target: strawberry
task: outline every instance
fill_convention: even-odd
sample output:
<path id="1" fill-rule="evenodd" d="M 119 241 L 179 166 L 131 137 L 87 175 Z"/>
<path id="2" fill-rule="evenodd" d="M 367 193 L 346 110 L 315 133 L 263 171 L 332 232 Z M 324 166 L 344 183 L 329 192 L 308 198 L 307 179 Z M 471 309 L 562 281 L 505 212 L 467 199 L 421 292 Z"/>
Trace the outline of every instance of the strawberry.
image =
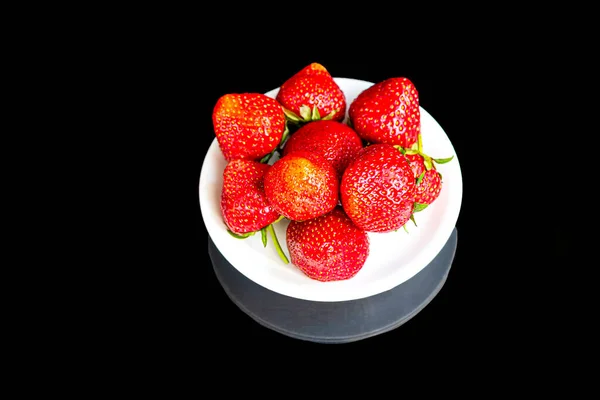
<path id="1" fill-rule="evenodd" d="M 222 152 L 227 161 L 239 159 L 259 160 L 273 152 L 281 142 L 286 126 L 285 115 L 281 106 L 276 100 L 260 93 L 226 94 L 219 98 L 213 110 L 212 118 L 215 134 Z"/>
<path id="2" fill-rule="evenodd" d="M 278 252 L 284 262 L 288 262 L 287 258 L 281 249 L 273 228 L 273 223 L 277 222 L 280 217 L 279 213 L 270 205 L 264 191 L 264 177 L 271 165 L 250 160 L 236 159 L 227 163 L 223 173 L 223 184 L 221 192 L 220 206 L 223 219 L 229 233 L 236 238 L 243 239 L 253 235 L 258 231 L 261 231 L 263 246 L 267 244 L 267 230 L 270 232 Z"/>
<path id="3" fill-rule="evenodd" d="M 453 156 L 446 158 L 433 158 L 423 152 L 422 140 L 422 136 L 419 132 L 417 142 L 408 149 L 405 149 L 400 146 L 395 146 L 400 152 L 404 154 L 410 165 L 416 180 L 415 198 L 414 211 L 417 212 L 421 211 L 434 202 L 439 196 L 442 186 L 441 174 L 436 169 L 435 164 L 443 164 L 452 160 Z"/>
<path id="4" fill-rule="evenodd" d="M 286 241 L 292 264 L 299 268 L 305 275 L 312 279 L 324 282 L 345 280 L 353 277 L 361 270 L 365 263 L 369 253 L 369 238 L 366 232 L 355 225 L 339 205 L 328 213 L 319 217 L 302 222 L 296 221 L 290 221 L 286 231 Z"/>
<path id="5" fill-rule="evenodd" d="M 283 155 L 299 150 L 303 150 L 315 152 L 323 156 L 332 163 L 338 174 L 340 180 L 347 165 L 362 148 L 363 146 L 361 139 L 352 128 L 345 124 L 337 121 L 330 121 L 322 120 L 309 123 L 301 127 L 292 135 L 288 139 L 283 149 Z"/>
<path id="6" fill-rule="evenodd" d="M 382 143 L 370 145 L 362 149 L 356 157 L 348 166 L 343 175 L 340 186 L 341 203 L 346 213 L 359 228 L 369 232 L 388 232 L 396 230 L 403 226 L 412 216 L 415 191 L 415 178 L 409 163 L 402 153 L 392 145 Z"/>
<path id="7" fill-rule="evenodd" d="M 441 176 L 433 164 L 431 169 L 427 170 L 424 163 L 424 158 L 419 154 L 405 154 L 413 172 L 416 180 L 415 203 L 420 204 L 419 211 L 423 209 L 422 206 L 431 204 L 439 196 L 441 189 Z"/>
<path id="8" fill-rule="evenodd" d="M 317 153 L 305 151 L 295 151 L 287 154 L 276 161 L 266 173 L 264 179 L 264 190 L 270 204 L 278 213 L 291 220 L 302 221 L 317 217 L 330 211 L 337 205 L 339 197 L 339 184 L 336 171 L 329 161 Z"/>
<path id="9" fill-rule="evenodd" d="M 344 93 L 324 66 L 318 63 L 311 63 L 285 81 L 280 87 L 276 98 L 282 105 L 289 120 L 300 124 L 320 119 L 342 121 L 346 112 L 346 99 Z"/>
<path id="10" fill-rule="evenodd" d="M 370 143 L 384 143 L 401 146 L 407 149 L 414 144 L 421 129 L 419 99 L 418 93 L 414 85 L 408 78 L 397 77 L 387 79 L 371 86 L 360 93 L 350 105 L 348 113 L 351 125 L 361 138 Z"/>

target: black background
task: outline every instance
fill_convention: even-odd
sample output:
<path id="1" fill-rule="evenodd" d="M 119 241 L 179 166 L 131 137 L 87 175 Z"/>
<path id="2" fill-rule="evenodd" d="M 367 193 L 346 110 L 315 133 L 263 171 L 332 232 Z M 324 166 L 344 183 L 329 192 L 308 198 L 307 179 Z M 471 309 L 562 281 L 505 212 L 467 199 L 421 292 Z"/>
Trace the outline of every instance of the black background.
<path id="1" fill-rule="evenodd" d="M 458 223 L 458 248 L 450 275 L 442 290 L 426 308 L 406 324 L 395 330 L 348 346 L 366 348 L 380 344 L 400 347 L 409 342 L 420 345 L 434 341 L 448 341 L 471 347 L 483 340 L 494 341 L 500 333 L 514 328 L 507 318 L 517 319 L 516 306 L 521 311 L 527 299 L 518 297 L 520 283 L 512 281 L 510 277 L 521 269 L 536 266 L 527 263 L 536 257 L 536 245 L 521 241 L 532 221 L 522 221 L 517 214 L 521 184 L 516 182 L 520 166 L 502 158 L 503 137 L 510 137 L 510 118 L 497 108 L 499 103 L 492 93 L 502 91 L 507 83 L 484 61 L 458 56 L 423 60 L 398 57 L 372 61 L 332 52 L 324 55 L 299 54 L 263 55 L 239 60 L 234 57 L 222 57 L 205 62 L 197 95 L 199 103 L 193 114 L 198 119 L 186 138 L 192 142 L 187 146 L 189 167 L 189 218 L 194 221 L 193 250 L 189 266 L 200 273 L 196 289 L 206 295 L 206 303 L 198 302 L 198 309 L 205 318 L 211 318 L 211 335 L 217 340 L 251 346 L 276 346 L 280 345 L 309 346 L 314 344 L 288 338 L 261 326 L 249 318 L 230 301 L 220 287 L 213 273 L 207 253 L 207 236 L 197 203 L 197 181 L 203 157 L 214 138 L 211 123 L 212 108 L 220 95 L 233 92 L 265 92 L 277 87 L 288 77 L 311 62 L 320 62 L 336 77 L 347 77 L 376 82 L 390 77 L 405 76 L 412 80 L 419 91 L 421 105 L 439 122 L 452 142 L 461 163 L 464 185 L 464 195 Z"/>
<path id="2" fill-rule="evenodd" d="M 580 125 L 586 114 L 596 116 L 594 105 L 596 72 L 586 76 L 594 52 L 583 46 L 594 24 L 585 22 L 586 9 L 560 7 L 552 17 L 550 7 L 532 8 L 532 14 L 511 5 L 442 10 L 424 2 L 428 10 L 416 11 L 403 2 L 384 7 L 363 3 L 293 3 L 259 7 L 255 2 L 235 3 L 194 3 L 190 9 L 169 9 L 163 4 L 113 8 L 63 16 L 77 27 L 47 17 L 50 28 L 32 32 L 32 47 L 17 44 L 23 53 L 35 55 L 34 60 L 10 59 L 27 65 L 23 80 L 10 76 L 24 97 L 39 103 L 45 114 L 25 107 L 26 117 L 43 125 L 36 130 L 23 124 L 17 135 L 49 159 L 22 183 L 32 189 L 25 213 L 14 213 L 26 235 L 7 229 L 8 237 L 27 239 L 16 260 L 38 255 L 40 262 L 19 264 L 17 269 L 27 277 L 6 306 L 21 317 L 7 328 L 17 328 L 28 341 L 17 349 L 21 362 L 41 367 L 24 350 L 40 348 L 51 353 L 44 375 L 65 360 L 86 377 L 99 377 L 98 389 L 111 380 L 136 383 L 134 373 L 159 372 L 159 379 L 136 384 L 135 390 L 162 383 L 163 372 L 175 372 L 178 378 L 199 378 L 203 389 L 207 370 L 224 381 L 213 380 L 222 390 L 237 389 L 238 376 L 259 376 L 245 389 L 312 388 L 314 383 L 355 387 L 412 384 L 398 371 L 457 373 L 470 384 L 473 372 L 502 378 L 499 389 L 522 367 L 528 382 L 536 371 L 526 360 L 555 361 L 560 352 L 581 355 L 572 349 L 586 330 L 575 329 L 580 321 L 594 321 L 597 311 L 579 319 L 574 312 L 596 292 L 581 289 L 594 265 L 574 261 L 584 245 L 573 246 L 573 232 L 586 232 L 574 228 L 577 221 L 593 226 L 586 217 L 593 206 L 594 169 L 584 169 L 582 163 L 594 159 L 588 144 L 594 130 Z M 461 164 L 464 194 L 457 224 L 458 246 L 450 274 L 440 293 L 416 316 L 396 330 L 358 342 L 339 345 L 322 345 L 290 338 L 260 326 L 230 301 L 215 277 L 208 253 L 207 234 L 201 215 L 198 186 L 204 156 L 214 139 L 211 114 L 218 97 L 230 92 L 269 92 L 312 61 L 321 63 L 335 76 L 377 82 L 390 77 L 408 76 L 419 91 L 421 105 L 436 119 L 452 142 Z M 51 219 L 20 220 L 35 209 Z M 307 361 L 312 364 L 299 375 L 288 372 Z M 33 306 L 27 312 L 17 311 L 22 299 Z M 281 383 L 270 378 L 277 372 L 290 376 Z M 86 368 L 89 362 L 100 369 L 98 375 Z M 344 375 L 341 381 L 329 379 L 338 371 Z M 27 164 L 26 159 L 17 159 L 16 170 Z M 376 375 L 372 381 L 362 378 L 368 371 Z M 50 151 L 50 144 L 59 146 L 62 153 Z M 432 379 L 424 390 L 439 386 Z M 508 368 L 496 361 L 508 357 Z M 583 185 L 573 184 L 575 178 L 586 179 Z M 44 249 L 28 238 L 47 243 Z M 568 341 L 563 331 L 577 336 Z M 40 189 L 40 178 L 49 184 Z"/>
<path id="3" fill-rule="evenodd" d="M 174 352 L 189 347 L 202 351 L 216 348 L 278 353 L 284 349 L 321 349 L 326 346 L 289 338 L 259 325 L 230 301 L 215 278 L 207 248 L 207 234 L 201 215 L 198 193 L 198 180 L 206 152 L 214 139 L 211 114 L 218 97 L 233 92 L 268 92 L 312 61 L 322 63 L 334 77 L 346 77 L 375 82 L 391 77 L 408 76 L 419 90 L 420 104 L 437 120 L 452 142 L 461 164 L 464 192 L 458 223 L 458 246 L 451 272 L 442 290 L 424 310 L 396 330 L 361 341 L 340 346 L 353 350 L 378 351 L 383 348 L 402 352 L 448 348 L 462 352 L 501 351 L 515 341 L 529 343 L 532 331 L 527 328 L 544 322 L 545 300 L 532 287 L 532 279 L 554 269 L 566 254 L 567 243 L 562 230 L 540 216 L 534 202 L 540 198 L 552 208 L 543 196 L 546 177 L 533 165 L 531 148 L 545 133 L 532 131 L 531 105 L 536 91 L 536 72 L 502 42 L 477 41 L 473 39 L 437 37 L 432 43 L 412 40 L 369 46 L 349 42 L 326 46 L 291 40 L 274 43 L 266 32 L 262 40 L 244 41 L 243 30 L 235 31 L 233 38 L 211 36 L 209 29 L 198 36 L 212 39 L 198 42 L 188 37 L 169 41 L 131 73 L 132 78 L 143 76 L 141 97 L 152 104 L 141 116 L 156 135 L 140 136 L 138 151 L 143 157 L 132 180 L 145 196 L 132 209 L 143 210 L 135 230 L 146 232 L 137 256 L 149 262 L 139 264 L 142 295 L 132 318 L 144 318 Z"/>

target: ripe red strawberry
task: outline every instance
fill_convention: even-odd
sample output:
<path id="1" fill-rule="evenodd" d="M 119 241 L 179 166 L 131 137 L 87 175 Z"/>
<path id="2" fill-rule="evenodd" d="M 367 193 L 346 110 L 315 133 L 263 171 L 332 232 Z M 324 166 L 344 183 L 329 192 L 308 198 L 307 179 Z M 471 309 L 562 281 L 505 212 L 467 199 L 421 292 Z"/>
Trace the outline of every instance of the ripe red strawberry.
<path id="1" fill-rule="evenodd" d="M 212 116 L 214 131 L 221 150 L 226 160 L 240 159 L 259 160 L 273 151 L 280 144 L 286 125 L 285 115 L 281 106 L 276 100 L 260 93 L 246 93 L 240 94 L 226 94 L 219 98 L 213 110 Z"/>
<path id="2" fill-rule="evenodd" d="M 280 87 L 276 98 L 286 110 L 286 115 L 289 120 L 299 123 L 303 123 L 320 119 L 342 121 L 346 112 L 346 99 L 344 93 L 324 66 L 318 63 L 311 63 L 285 81 Z"/>
<path id="3" fill-rule="evenodd" d="M 419 101 L 418 93 L 414 85 L 408 78 L 397 77 L 387 79 L 375 84 L 361 92 L 351 104 L 348 112 L 351 125 L 361 138 L 370 143 L 384 143 L 401 146 L 407 149 L 415 143 L 421 128 Z"/>
<path id="4" fill-rule="evenodd" d="M 426 171 L 416 179 L 415 205 L 428 205 L 433 203 L 439 196 L 442 187 L 441 174 L 434 169 Z"/>
<path id="5" fill-rule="evenodd" d="M 373 144 L 364 148 L 348 166 L 343 175 L 340 186 L 341 202 L 346 213 L 359 228 L 369 232 L 388 232 L 396 230 L 403 226 L 411 217 L 413 210 L 415 187 L 415 178 L 408 161 L 400 151 L 390 144 Z"/>
<path id="6" fill-rule="evenodd" d="M 425 167 L 423 158 L 421 155 L 414 153 L 416 154 L 405 154 L 405 156 L 409 162 L 411 168 L 415 177 L 415 179 L 419 177 L 420 175 L 426 171 L 426 167 Z"/>
<path id="7" fill-rule="evenodd" d="M 348 164 L 363 147 L 362 141 L 355 131 L 346 124 L 336 121 L 330 121 L 322 120 L 309 123 L 301 127 L 292 135 L 288 139 L 283 149 L 283 155 L 299 150 L 303 150 L 315 152 L 323 156 L 332 163 L 338 174 L 338 179 L 341 179 L 343 172 Z"/>
<path id="8" fill-rule="evenodd" d="M 322 215 L 330 211 L 337 205 L 339 197 L 339 184 L 336 172 L 333 166 L 322 156 L 313 152 L 303 151 L 291 152 L 274 162 L 272 166 L 265 175 L 264 180 L 265 193 L 270 204 L 278 213 L 291 220 L 301 221 L 311 219 Z"/>
<path id="9" fill-rule="evenodd" d="M 423 205 L 429 205 L 438 197 L 441 191 L 442 183 L 440 175 L 433 164 L 430 170 L 426 169 L 423 156 L 419 154 L 407 154 L 405 155 L 409 162 L 414 174 L 416 180 L 415 203 L 419 204 L 420 211 Z"/>
<path id="10" fill-rule="evenodd" d="M 355 225 L 345 213 L 342 208 L 338 206 L 329 213 L 313 219 L 301 222 L 291 221 L 286 230 L 286 241 L 292 264 L 296 266 L 305 274 L 312 279 L 324 282 L 345 280 L 353 277 L 361 270 L 365 263 L 369 253 L 369 238 L 366 232 Z"/>
<path id="11" fill-rule="evenodd" d="M 280 246 L 272 226 L 280 217 L 279 213 L 269 204 L 264 189 L 264 176 L 271 166 L 266 164 L 251 160 L 235 159 L 228 163 L 223 172 L 223 183 L 221 194 L 220 207 L 224 222 L 230 234 L 235 237 L 242 239 L 251 236 L 261 230 L 263 245 L 266 246 L 267 238 L 266 231 L 270 231 L 278 252 L 284 262 L 288 261 Z"/>
<path id="12" fill-rule="evenodd" d="M 405 149 L 399 146 L 394 146 L 405 155 L 412 169 L 416 180 L 415 199 L 414 212 L 421 211 L 438 198 L 441 191 L 442 185 L 441 174 L 436 170 L 435 163 L 442 164 L 452 161 L 453 157 L 445 158 L 433 158 L 423 152 L 422 141 L 422 135 L 419 133 L 416 143 L 412 145 L 410 149 Z"/>

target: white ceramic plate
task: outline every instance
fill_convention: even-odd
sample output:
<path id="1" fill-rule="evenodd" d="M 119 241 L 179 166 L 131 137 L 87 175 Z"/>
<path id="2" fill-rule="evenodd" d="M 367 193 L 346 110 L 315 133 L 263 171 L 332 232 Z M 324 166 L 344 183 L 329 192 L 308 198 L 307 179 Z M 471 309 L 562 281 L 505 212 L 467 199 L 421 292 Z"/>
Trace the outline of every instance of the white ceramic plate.
<path id="1" fill-rule="evenodd" d="M 222 175 L 226 163 L 215 138 L 204 158 L 199 182 L 199 197 L 202 216 L 208 232 L 215 245 L 227 260 L 240 272 L 255 283 L 280 294 L 300 299 L 329 302 L 354 300 L 375 295 L 393 288 L 409 279 L 430 263 L 443 247 L 450 236 L 458 218 L 462 199 L 462 177 L 458 158 L 449 139 L 441 127 L 428 112 L 421 108 L 422 135 L 424 152 L 435 158 L 455 156 L 449 163 L 436 166 L 443 176 L 443 186 L 439 197 L 433 204 L 415 215 L 418 226 L 409 221 L 407 234 L 403 229 L 389 233 L 370 233 L 370 254 L 363 268 L 352 279 L 335 282 L 321 282 L 310 279 L 292 264 L 284 264 L 279 257 L 270 237 L 266 248 L 262 245 L 260 233 L 243 240 L 234 238 L 228 234 L 220 213 L 220 196 L 222 185 Z M 334 78 L 345 94 L 348 107 L 359 93 L 374 83 L 346 78 Z M 284 219 L 275 225 L 275 230 L 284 251 L 289 258 L 285 232 L 289 222 Z M 278 88 L 265 94 L 274 98 L 278 92 Z"/>

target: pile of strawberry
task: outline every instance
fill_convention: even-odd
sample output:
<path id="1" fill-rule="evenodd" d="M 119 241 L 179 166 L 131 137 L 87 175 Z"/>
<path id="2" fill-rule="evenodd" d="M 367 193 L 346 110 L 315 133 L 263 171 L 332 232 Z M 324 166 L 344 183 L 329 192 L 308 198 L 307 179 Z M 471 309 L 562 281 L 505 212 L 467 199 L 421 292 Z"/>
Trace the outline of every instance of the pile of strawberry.
<path id="1" fill-rule="evenodd" d="M 310 278 L 320 281 L 336 281 L 352 278 L 363 267 L 369 254 L 369 232 L 383 233 L 399 230 L 410 220 L 416 225 L 414 215 L 438 199 L 442 186 L 442 178 L 435 165 L 447 162 L 453 158 L 435 159 L 423 152 L 418 91 L 412 82 L 404 77 L 394 77 L 377 83 L 361 92 L 347 108 L 345 95 L 328 71 L 319 63 L 312 63 L 292 76 L 280 86 L 276 99 L 260 93 L 228 93 L 219 98 L 213 110 L 213 126 L 218 143 L 227 164 L 224 170 L 220 207 L 227 230 L 234 237 L 243 239 L 260 232 L 265 247 L 269 233 L 282 260 L 289 263 L 272 226 L 283 218 L 290 220 L 286 232 L 286 243 L 292 263 Z M 275 152 L 281 157 L 270 163 Z"/>

